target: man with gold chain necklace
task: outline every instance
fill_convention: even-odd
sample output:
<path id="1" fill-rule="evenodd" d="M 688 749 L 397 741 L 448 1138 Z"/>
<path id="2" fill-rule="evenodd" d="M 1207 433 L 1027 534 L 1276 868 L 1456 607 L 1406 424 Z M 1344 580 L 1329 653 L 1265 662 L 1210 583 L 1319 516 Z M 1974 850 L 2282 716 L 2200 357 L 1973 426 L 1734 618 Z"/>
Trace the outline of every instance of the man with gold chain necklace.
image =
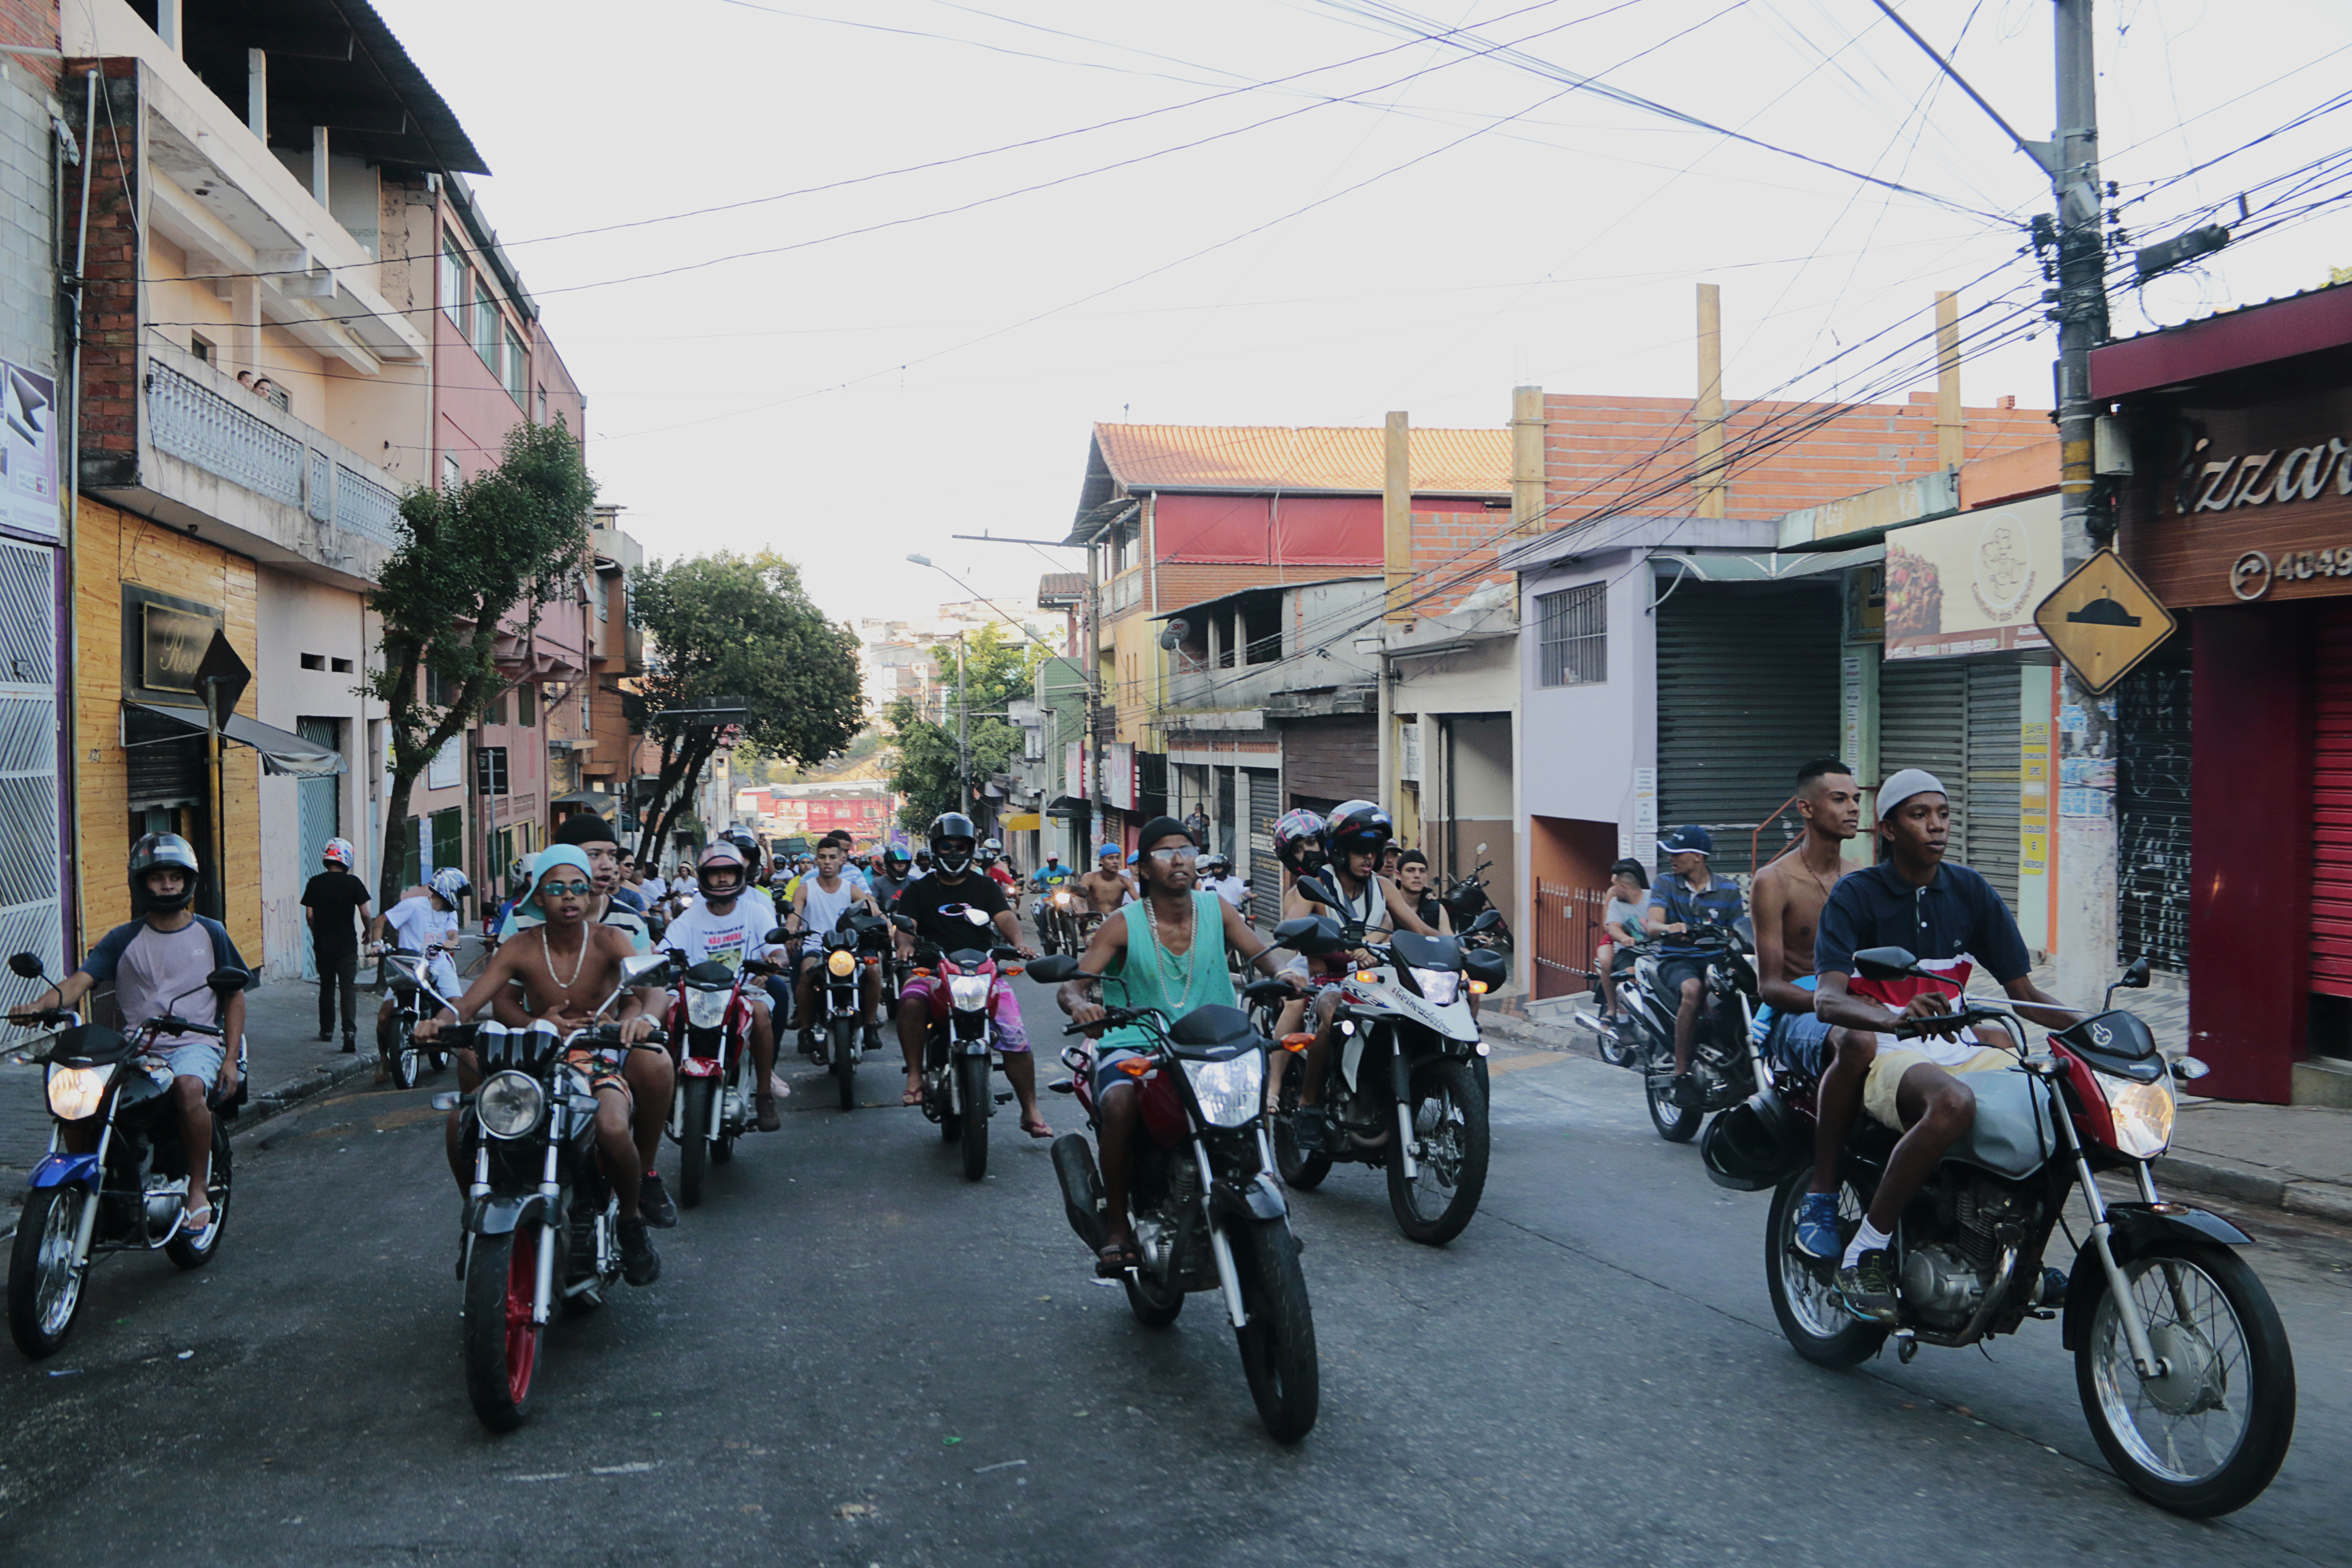
<path id="1" fill-rule="evenodd" d="M 1123 906 L 1093 932 L 1081 961 L 1086 975 L 1099 976 L 1113 1003 L 1129 1008 L 1158 1007 L 1171 1023 L 1201 1006 L 1237 1005 L 1226 953 L 1229 945 L 1269 976 L 1278 977 L 1279 963 L 1234 906 L 1197 886 L 1198 847 L 1184 824 L 1166 816 L 1147 823 L 1139 838 L 1142 900 Z M 1126 1201 L 1140 1097 L 1135 1079 L 1118 1070 L 1118 1062 L 1139 1053 L 1140 1031 L 1129 1028 L 1094 1033 L 1100 1038 L 1092 1076 L 1108 1236 L 1096 1265 L 1098 1276 L 1114 1279 L 1139 1261 Z M 1076 1025 L 1097 1025 L 1105 1016 L 1094 992 L 1098 982 L 1082 976 L 1061 986 L 1056 1000 Z"/>

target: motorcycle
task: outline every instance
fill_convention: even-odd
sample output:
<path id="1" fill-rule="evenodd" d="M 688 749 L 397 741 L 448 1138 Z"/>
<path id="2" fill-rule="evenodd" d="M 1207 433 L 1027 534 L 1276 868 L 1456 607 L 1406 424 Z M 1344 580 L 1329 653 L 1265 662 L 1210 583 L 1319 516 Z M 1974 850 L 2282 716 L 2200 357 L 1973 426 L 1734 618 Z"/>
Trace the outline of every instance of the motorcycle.
<path id="1" fill-rule="evenodd" d="M 1599 1036 L 1602 1058 L 1614 1065 L 1636 1068 L 1645 1075 L 1645 1101 L 1659 1136 L 1675 1143 L 1691 1140 L 1706 1117 L 1740 1104 L 1767 1080 L 1768 1067 L 1752 1028 L 1759 1000 L 1751 923 L 1744 915 L 1731 928 L 1703 926 L 1687 936 L 1706 965 L 1701 1007 L 1692 1036 L 1691 1075 L 1701 1094 L 1697 1104 L 1677 1105 L 1673 1097 L 1675 1018 L 1681 1001 L 1661 983 L 1659 970 L 1667 960 L 1656 944 L 1644 944 L 1618 982 L 1619 1006 L 1626 1019 L 1612 1029 L 1590 1014 L 1578 1018 Z"/>
<path id="2" fill-rule="evenodd" d="M 997 1102 L 992 1079 L 996 1028 L 990 1005 L 994 976 L 1022 973 L 1020 949 L 1000 945 L 947 950 L 919 939 L 916 946 L 914 975 L 944 978 L 948 1008 L 932 1008 L 927 1023 L 920 1107 L 924 1117 L 939 1125 L 944 1142 L 960 1145 L 963 1174 L 975 1183 L 986 1176 L 987 1125 Z M 972 924 L 976 944 L 993 923 L 988 912 L 967 905 L 941 905 L 940 913 Z M 908 916 L 887 917 L 895 928 L 914 935 L 918 927 Z"/>
<path id="3" fill-rule="evenodd" d="M 620 1274 L 619 1206 L 595 1146 L 596 1098 L 588 1074 L 566 1061 L 568 1051 L 583 1047 L 615 1064 L 631 1049 L 666 1049 L 658 1031 L 631 1047 L 621 1045 L 617 1024 L 596 1025 L 563 1035 L 543 1021 L 520 1030 L 494 1023 L 447 1026 L 441 1032 L 449 1050 L 474 1047 L 483 1077 L 473 1094 L 436 1096 L 436 1108 L 461 1110 L 461 1136 L 474 1147 L 474 1173 L 462 1213 L 460 1258 L 463 1365 L 469 1399 L 480 1421 L 492 1431 L 512 1431 L 529 1419 L 545 1329 L 559 1304 L 569 1316 L 594 1312 Z M 624 961 L 622 984 L 599 1009 L 600 1016 L 628 989 L 665 970 L 668 960 L 648 953 Z"/>
<path id="4" fill-rule="evenodd" d="M 424 1015 L 419 997 L 428 995 L 436 1003 L 454 1009 L 454 999 L 442 996 L 428 982 L 431 960 L 445 953 L 454 955 L 456 949 L 435 943 L 421 953 L 404 949 L 377 949 L 378 965 L 387 967 L 394 1013 L 378 1025 L 379 1057 L 398 1090 L 413 1089 L 425 1070 L 438 1072 L 447 1064 L 446 1052 L 437 1044 L 420 1046 L 413 1037 L 413 1029 Z"/>
<path id="5" fill-rule="evenodd" d="M 1066 952 L 1074 955 L 1083 952 L 1083 939 L 1080 934 L 1080 921 L 1088 903 L 1076 889 L 1063 883 L 1049 887 L 1035 905 L 1041 949 L 1048 956 Z"/>
<path id="6" fill-rule="evenodd" d="M 677 1089 L 673 1098 L 667 1134 L 679 1146 L 678 1201 L 687 1207 L 699 1206 L 710 1165 L 731 1163 L 736 1141 L 753 1126 L 753 1087 L 744 1083 L 751 1022 L 751 1005 L 743 999 L 743 988 L 778 971 L 762 960 L 747 960 L 738 970 L 717 959 L 688 965 L 674 952 L 665 962 L 676 970 L 676 987 L 667 1014 L 667 1033 L 677 1043 Z M 770 944 L 782 941 L 785 934 L 780 928 L 767 934 Z"/>
<path id="7" fill-rule="evenodd" d="M 1121 1279 L 1132 1312 L 1148 1327 L 1172 1323 L 1190 1292 L 1217 1290 L 1234 1331 L 1247 1384 L 1262 1421 L 1276 1440 L 1295 1444 L 1313 1428 L 1319 1407 L 1319 1371 L 1310 1305 L 1265 1125 L 1264 1088 L 1269 1043 L 1240 1008 L 1210 1005 L 1171 1021 L 1157 1009 L 1107 1008 L 1105 1024 L 1140 1028 L 1149 1045 L 1120 1068 L 1136 1078 L 1142 1099 L 1129 1182 L 1129 1211 L 1141 1258 Z M 1055 1142 L 1052 1153 L 1070 1226 L 1094 1255 L 1105 1245 L 1107 1201 L 1088 1141 L 1073 1132 Z M 1075 1093 L 1095 1125 L 1091 1049 L 1081 1043 L 1062 1053 L 1075 1078 L 1054 1088 Z M 1040 959 L 1029 972 L 1050 984 L 1085 977 L 1075 956 Z M 1255 1000 L 1289 994 L 1285 982 L 1256 982 L 1246 993 Z"/>
<path id="8" fill-rule="evenodd" d="M 1900 1322 L 1893 1328 L 1853 1318 L 1833 1290 L 1835 1260 L 1814 1262 L 1794 1248 L 1795 1226 L 1813 1163 L 1816 1083 L 1801 1068 L 1776 1062 L 1765 1088 L 1711 1126 L 1701 1148 L 1713 1180 L 1735 1190 L 1774 1189 L 1765 1247 L 1768 1287 L 1782 1332 L 1803 1358 L 1827 1367 L 1849 1367 L 1876 1355 L 1890 1336 L 1906 1364 L 1921 1346 L 1968 1347 L 2036 1321 L 2060 1320 L 2062 1344 L 2074 1354 L 2077 1396 L 2101 1451 L 2127 1486 L 2159 1507 L 2194 1517 L 2220 1516 L 2252 1502 L 2274 1478 L 2292 1439 L 2296 1397 L 2292 1349 L 2261 1279 L 2231 1250 L 2251 1239 L 2225 1219 L 2161 1195 L 2150 1169 L 2169 1145 L 2175 1111 L 2172 1080 L 2193 1081 L 2208 1069 L 2190 1057 L 2167 1066 L 2142 1019 L 2111 1006 L 2115 990 L 2144 988 L 2149 974 L 2144 959 L 2108 989 L 2099 1010 L 2049 1036 L 2036 1055 L 2009 1004 L 1978 996 L 1956 998 L 1953 1018 L 1961 1026 L 1994 1025 L 2009 1034 L 2020 1059 L 2012 1068 L 1966 1075 L 1976 1102 L 1972 1129 L 1949 1151 L 1901 1216 L 1890 1246 L 1898 1279 Z M 1858 1119 L 1840 1164 L 1840 1231 L 1849 1242 L 1885 1172 L 1896 1136 L 1866 1117 Z M 2071 1199 L 2079 1194 L 2090 1224 L 2067 1276 L 2040 1266 Z M 1858 952 L 1854 966 L 1869 979 L 1940 978 L 1898 947 Z M 2095 1179 L 2100 1172 L 2128 1173 L 2138 1196 L 2110 1201 Z M 1927 1032 L 1907 1019 L 1898 1037 Z"/>
<path id="9" fill-rule="evenodd" d="M 169 1012 L 145 1021 L 128 1037 L 59 1008 L 40 1013 L 37 1026 L 61 1029 L 47 1049 L 31 1058 L 44 1068 L 45 1095 L 53 1123 L 48 1151 L 33 1170 L 16 1232 L 6 1289 L 6 1312 L 11 1336 L 26 1357 L 43 1359 L 63 1347 L 76 1319 L 88 1270 L 99 1257 L 114 1252 L 161 1250 L 182 1269 L 202 1268 L 217 1254 L 232 1192 L 232 1156 L 226 1124 L 247 1099 L 244 1084 L 227 1102 L 207 1095 L 215 1111 L 207 1187 L 213 1218 L 201 1237 L 189 1237 L 181 1226 L 190 1166 L 168 1090 L 136 1062 L 159 1037 L 175 1035 L 224 1036 L 220 1026 L 184 1020 Z M 246 970 L 223 965 L 173 1003 L 207 988 L 223 999 L 248 983 Z M 95 1152 L 68 1153 L 61 1148 L 66 1126 L 96 1123 Z M 40 960 L 29 952 L 9 959 L 10 972 L 27 980 L 47 980 Z M 246 1044 L 236 1047 L 242 1074 Z"/>
<path id="10" fill-rule="evenodd" d="M 1480 860 L 1468 874 L 1452 880 L 1439 896 L 1439 903 L 1448 910 L 1454 929 L 1465 934 L 1465 945 L 1499 947 L 1507 951 L 1513 947 L 1513 937 L 1499 910 L 1495 910 L 1486 893 L 1487 882 L 1483 874 L 1492 866 L 1492 860 Z M 1478 926 L 1475 941 L 1470 939 L 1471 928 L 1490 911 L 1495 919 Z M 1487 852 L 1488 845 L 1480 842 L 1473 851 L 1482 856 Z"/>
<path id="11" fill-rule="evenodd" d="M 1428 1245 L 1444 1245 L 1467 1226 L 1484 1191 L 1489 1152 L 1487 1093 L 1479 1068 L 1487 1052 L 1468 1000 L 1502 984 L 1508 974 L 1505 957 L 1486 949 L 1465 949 L 1459 938 L 1398 931 L 1386 945 L 1369 942 L 1362 924 L 1318 915 L 1297 917 L 1276 927 L 1274 942 L 1312 955 L 1361 951 L 1370 960 L 1337 980 L 1342 999 L 1334 1018 L 1337 1048 L 1324 1078 L 1325 1149 L 1317 1152 L 1300 1148 L 1295 1121 L 1306 1066 L 1302 1053 L 1289 1053 L 1275 1063 L 1273 1144 L 1282 1179 L 1295 1189 L 1313 1190 L 1339 1160 L 1385 1167 L 1391 1210 L 1405 1237 Z M 1309 875 L 1295 884 L 1308 900 L 1332 910 L 1345 907 L 1330 884 Z"/>
<path id="12" fill-rule="evenodd" d="M 845 915 L 834 931 L 821 934 L 819 954 L 811 954 L 811 961 L 823 963 L 817 1012 L 811 1022 L 822 1041 L 828 1068 L 837 1085 L 840 1110 L 856 1109 L 855 1076 L 863 1053 L 866 1037 L 862 994 L 864 971 L 881 966 L 882 954 L 872 951 L 878 932 L 888 930 L 887 921 L 869 915 Z"/>

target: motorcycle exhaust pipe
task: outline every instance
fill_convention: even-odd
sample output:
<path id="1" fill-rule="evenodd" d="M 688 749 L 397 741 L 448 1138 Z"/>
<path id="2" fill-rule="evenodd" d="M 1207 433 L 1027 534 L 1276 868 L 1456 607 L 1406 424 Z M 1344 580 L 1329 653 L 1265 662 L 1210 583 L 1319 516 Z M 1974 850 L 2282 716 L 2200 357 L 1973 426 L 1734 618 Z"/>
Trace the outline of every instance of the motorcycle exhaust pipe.
<path id="1" fill-rule="evenodd" d="M 1050 1152 L 1065 1205 L 1066 1216 L 1076 1236 L 1098 1256 L 1107 1240 L 1104 1193 L 1089 1143 L 1083 1134 L 1069 1133 L 1055 1141 Z"/>

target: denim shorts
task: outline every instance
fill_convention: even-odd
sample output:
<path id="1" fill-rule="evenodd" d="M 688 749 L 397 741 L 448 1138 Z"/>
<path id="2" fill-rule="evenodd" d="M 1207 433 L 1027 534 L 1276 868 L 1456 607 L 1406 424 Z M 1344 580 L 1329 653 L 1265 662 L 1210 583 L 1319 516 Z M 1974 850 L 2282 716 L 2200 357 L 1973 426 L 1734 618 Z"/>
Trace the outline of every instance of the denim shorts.
<path id="1" fill-rule="evenodd" d="M 1817 1079 L 1827 1067 L 1827 1040 L 1832 1026 L 1813 1013 L 1775 1015 L 1765 1045 L 1765 1055 L 1770 1059 Z"/>
<path id="2" fill-rule="evenodd" d="M 216 1082 L 226 1057 L 225 1047 L 219 1042 L 199 1039 L 163 1046 L 155 1053 L 142 1057 L 141 1064 L 153 1079 L 167 1088 L 173 1079 L 183 1077 L 200 1079 L 208 1093 Z"/>

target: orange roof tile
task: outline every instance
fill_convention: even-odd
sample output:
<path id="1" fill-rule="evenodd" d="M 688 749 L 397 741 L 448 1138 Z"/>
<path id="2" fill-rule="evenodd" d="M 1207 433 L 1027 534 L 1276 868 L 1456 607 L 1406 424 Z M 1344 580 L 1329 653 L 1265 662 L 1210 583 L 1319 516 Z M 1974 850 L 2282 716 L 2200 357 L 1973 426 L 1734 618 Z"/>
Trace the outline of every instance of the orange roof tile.
<path id="1" fill-rule="evenodd" d="M 1381 427 L 1199 426 L 1097 424 L 1097 445 L 1113 477 L 1130 489 L 1181 489 L 1379 492 L 1383 486 L 1385 430 Z M 1412 429 L 1410 437 L 1412 488 L 1416 494 L 1508 495 L 1510 488 L 1510 431 L 1498 429 Z"/>

